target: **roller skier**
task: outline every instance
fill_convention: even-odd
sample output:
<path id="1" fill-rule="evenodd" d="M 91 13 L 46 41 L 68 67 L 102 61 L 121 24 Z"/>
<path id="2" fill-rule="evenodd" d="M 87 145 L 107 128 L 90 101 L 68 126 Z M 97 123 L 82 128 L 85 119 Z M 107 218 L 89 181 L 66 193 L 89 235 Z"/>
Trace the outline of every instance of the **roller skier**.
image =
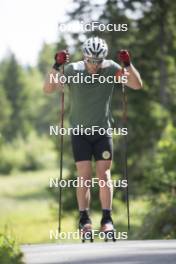
<path id="1" fill-rule="evenodd" d="M 72 147 L 78 178 L 86 182 L 91 180 L 92 174 L 92 157 L 94 157 L 96 169 L 96 176 L 98 180 L 107 183 L 111 178 L 111 169 L 113 157 L 113 145 L 112 136 L 107 133 L 108 129 L 112 127 L 111 113 L 110 109 L 114 86 L 114 83 L 110 82 L 101 83 L 97 81 L 87 83 L 85 82 L 79 83 L 67 82 L 70 94 L 70 122 L 72 129 L 80 125 L 85 129 L 83 134 L 75 135 L 72 132 L 71 139 Z M 130 88 L 137 90 L 142 88 L 142 81 L 139 73 L 133 65 L 128 50 L 122 50 L 118 53 L 117 60 L 122 64 L 120 65 L 112 60 L 106 59 L 108 52 L 108 46 L 105 40 L 98 37 L 91 37 L 86 40 L 82 47 L 83 59 L 77 62 L 69 63 L 69 54 L 67 50 L 58 51 L 55 56 L 55 62 L 52 68 L 48 74 L 44 86 L 44 92 L 48 94 L 61 90 L 63 86 L 62 82 L 54 83 L 50 83 L 50 73 L 55 76 L 59 73 L 61 76 L 61 67 L 66 63 L 64 71 L 64 76 L 68 79 L 69 76 L 76 76 L 78 73 L 84 77 L 88 76 L 89 80 L 94 75 L 107 77 L 112 76 L 119 79 L 119 76 L 126 76 L 127 80 L 125 85 Z M 79 223 L 79 228 L 83 235 L 83 242 L 88 233 L 88 239 L 93 240 L 91 231 L 92 229 L 92 221 L 89 213 L 90 205 L 90 187 L 84 186 L 77 187 L 77 199 L 80 218 Z M 106 234 L 111 233 L 114 240 L 114 228 L 112 216 L 112 205 L 113 189 L 111 185 L 105 184 L 105 186 L 99 186 L 99 196 L 101 205 L 102 213 L 100 224 L 100 231 Z M 90 134 L 85 133 L 87 127 L 93 129 L 93 125 L 106 131 L 104 135 L 97 131 L 93 133 L 89 130 Z"/>

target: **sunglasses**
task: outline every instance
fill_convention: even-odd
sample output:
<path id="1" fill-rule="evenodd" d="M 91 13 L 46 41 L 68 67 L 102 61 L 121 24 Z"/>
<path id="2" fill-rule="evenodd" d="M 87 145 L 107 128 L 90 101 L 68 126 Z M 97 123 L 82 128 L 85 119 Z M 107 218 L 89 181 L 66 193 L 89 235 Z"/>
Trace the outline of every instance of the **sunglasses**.
<path id="1" fill-rule="evenodd" d="M 94 64 L 98 64 L 98 65 L 102 63 L 103 61 L 103 59 L 95 59 L 85 58 L 85 60 L 87 63 Z"/>

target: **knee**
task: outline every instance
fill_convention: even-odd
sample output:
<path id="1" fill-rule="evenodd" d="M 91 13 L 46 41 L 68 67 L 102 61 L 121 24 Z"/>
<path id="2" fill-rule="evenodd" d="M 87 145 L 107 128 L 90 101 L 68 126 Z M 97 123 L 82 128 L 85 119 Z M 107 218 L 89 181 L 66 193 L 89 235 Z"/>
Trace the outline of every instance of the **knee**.
<path id="1" fill-rule="evenodd" d="M 110 169 L 109 169 L 102 171 L 98 173 L 98 176 L 99 180 L 102 180 L 106 182 L 111 180 L 111 176 Z"/>
<path id="2" fill-rule="evenodd" d="M 90 180 L 91 179 L 91 175 L 87 174 L 83 174 L 78 176 L 78 180 L 87 181 L 85 180 Z"/>
<path id="3" fill-rule="evenodd" d="M 84 175 L 85 174 L 78 176 L 77 181 L 78 179 L 78 186 L 76 187 L 80 188 L 84 188 L 89 189 L 91 185 L 91 175 L 86 174 Z"/>

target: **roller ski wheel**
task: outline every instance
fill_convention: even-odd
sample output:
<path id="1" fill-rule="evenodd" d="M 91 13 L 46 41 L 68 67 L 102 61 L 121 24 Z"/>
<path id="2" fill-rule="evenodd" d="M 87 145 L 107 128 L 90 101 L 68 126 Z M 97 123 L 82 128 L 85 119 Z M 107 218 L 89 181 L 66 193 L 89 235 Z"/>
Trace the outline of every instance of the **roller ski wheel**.
<path id="1" fill-rule="evenodd" d="M 101 227 L 100 233 L 101 232 L 103 233 L 104 241 L 106 242 L 111 241 L 115 242 L 116 240 L 115 234 L 115 230 L 113 224 L 111 223 L 105 223 L 107 224 L 103 224 Z"/>
<path id="2" fill-rule="evenodd" d="M 93 237 L 92 231 L 92 227 L 91 224 L 86 224 L 80 227 L 80 231 L 82 242 L 83 243 L 84 243 L 89 240 L 90 242 L 94 242 Z"/>

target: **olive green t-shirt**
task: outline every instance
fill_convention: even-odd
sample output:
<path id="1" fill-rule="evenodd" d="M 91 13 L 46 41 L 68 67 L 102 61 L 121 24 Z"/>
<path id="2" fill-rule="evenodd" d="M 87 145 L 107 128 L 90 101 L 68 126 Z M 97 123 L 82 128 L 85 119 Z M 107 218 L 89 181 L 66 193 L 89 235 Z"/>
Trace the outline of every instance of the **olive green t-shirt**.
<path id="1" fill-rule="evenodd" d="M 66 78 L 66 82 L 69 88 L 70 94 L 70 121 L 72 128 L 77 127 L 77 125 L 83 125 L 85 128 L 94 126 L 98 126 L 105 129 L 111 127 L 111 120 L 112 122 L 111 113 L 111 103 L 112 95 L 114 87 L 114 83 L 113 79 L 117 71 L 121 68 L 120 65 L 111 60 L 104 60 L 99 71 L 94 77 L 88 73 L 85 67 L 84 61 L 80 61 L 66 65 L 64 74 Z"/>

